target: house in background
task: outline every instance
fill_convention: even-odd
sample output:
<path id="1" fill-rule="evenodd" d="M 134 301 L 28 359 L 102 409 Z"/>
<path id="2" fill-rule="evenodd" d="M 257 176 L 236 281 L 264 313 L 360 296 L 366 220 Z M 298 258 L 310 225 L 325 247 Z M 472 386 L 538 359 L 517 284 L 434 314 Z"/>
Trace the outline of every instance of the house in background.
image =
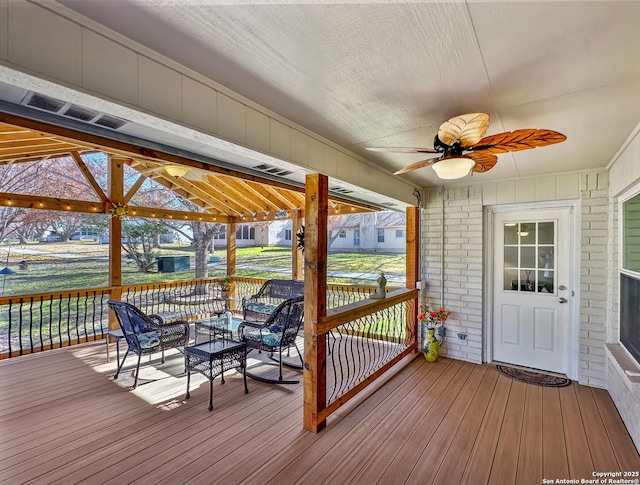
<path id="1" fill-rule="evenodd" d="M 329 251 L 394 252 L 401 253 L 405 252 L 406 220 L 405 214 L 394 211 L 379 211 L 370 213 L 352 214 L 330 218 Z M 275 246 L 290 247 L 295 236 L 292 232 L 292 220 L 277 220 L 263 225 L 259 224 L 255 225 L 255 246 Z"/>
<path id="2" fill-rule="evenodd" d="M 264 228 L 263 229 L 264 223 L 249 223 L 245 224 L 238 224 L 236 228 L 236 247 L 250 247 L 267 245 L 265 241 L 267 241 Z M 221 230 L 219 235 L 214 236 L 213 243 L 214 250 L 219 249 L 226 248 L 227 244 L 226 227 Z"/>

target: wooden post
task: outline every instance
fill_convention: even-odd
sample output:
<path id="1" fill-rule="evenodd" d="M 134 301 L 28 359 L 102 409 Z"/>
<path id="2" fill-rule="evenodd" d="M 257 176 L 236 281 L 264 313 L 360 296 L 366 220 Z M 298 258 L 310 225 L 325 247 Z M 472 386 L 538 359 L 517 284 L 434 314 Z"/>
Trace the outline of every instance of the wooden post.
<path id="1" fill-rule="evenodd" d="M 111 291 L 111 298 L 119 301 L 121 297 L 122 273 L 122 250 L 121 246 L 122 232 L 122 221 L 120 217 L 111 217 L 109 224 L 109 286 L 116 288 Z M 124 166 L 122 160 L 118 159 L 114 159 L 110 157 L 108 167 L 108 197 L 112 204 L 123 204 L 124 198 Z M 119 325 L 114 315 L 111 311 L 109 322 L 109 329 L 118 329 Z"/>
<path id="2" fill-rule="evenodd" d="M 326 335 L 317 335 L 320 318 L 326 316 L 327 239 L 328 180 L 327 176 L 319 174 L 306 175 L 305 215 L 304 284 L 304 309 L 305 313 L 304 334 L 304 393 L 303 420 L 304 428 L 315 433 L 326 427 L 326 421 L 318 422 L 318 415 L 326 406 Z"/>
<path id="3" fill-rule="evenodd" d="M 411 206 L 406 208 L 406 287 L 412 289 L 416 288 L 416 282 L 420 280 L 419 256 L 420 246 L 419 248 L 420 234 L 420 207 Z M 418 330 L 417 316 L 418 310 L 418 303 L 419 299 L 416 299 L 414 305 L 407 309 L 406 336 L 414 335 L 417 342 Z"/>
<path id="4" fill-rule="evenodd" d="M 295 212 L 292 218 L 292 280 L 301 280 L 303 276 L 303 254 L 301 250 L 297 248 L 297 234 L 302 226 L 302 222 L 301 211 L 295 211 Z"/>
<path id="5" fill-rule="evenodd" d="M 236 272 L 236 223 L 232 221 L 227 224 L 227 250 L 226 271 L 228 276 L 235 276 Z M 233 281 L 231 285 L 231 292 L 230 294 L 231 298 L 235 298 L 236 292 L 235 281 Z M 235 300 L 231 299 L 228 304 L 230 309 L 234 311 L 236 307 Z"/>
<path id="6" fill-rule="evenodd" d="M 232 276 L 236 274 L 236 222 L 229 222 L 227 225 L 227 256 L 226 267 L 227 275 Z"/>

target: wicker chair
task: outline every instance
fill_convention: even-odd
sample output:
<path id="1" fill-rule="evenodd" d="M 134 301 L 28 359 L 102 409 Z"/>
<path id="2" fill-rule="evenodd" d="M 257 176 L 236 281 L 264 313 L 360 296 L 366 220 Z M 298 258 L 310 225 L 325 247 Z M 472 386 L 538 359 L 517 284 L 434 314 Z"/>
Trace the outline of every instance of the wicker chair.
<path id="1" fill-rule="evenodd" d="M 297 384 L 300 380 L 283 380 L 282 369 L 283 364 L 297 369 L 302 369 L 303 359 L 300 351 L 296 344 L 296 338 L 303 323 L 304 305 L 303 296 L 282 301 L 269 316 L 265 322 L 244 322 L 238 327 L 239 339 L 246 342 L 247 352 L 256 349 L 260 351 L 266 351 L 270 353 L 269 358 L 279 365 L 279 380 L 261 377 L 247 372 L 247 376 L 260 381 L 269 383 L 290 384 Z M 291 346 L 296 348 L 301 364 L 299 365 L 283 362 L 282 355 L 283 349 L 288 351 Z M 276 352 L 279 354 L 277 359 L 272 355 Z M 269 361 L 262 364 L 274 364 Z"/>
<path id="2" fill-rule="evenodd" d="M 243 315 L 243 319 L 249 321 L 265 321 L 274 310 L 284 301 L 288 299 L 304 296 L 304 281 L 280 279 L 272 279 L 266 281 L 261 287 L 257 293 L 251 296 L 245 296 L 242 301 Z"/>
<path id="3" fill-rule="evenodd" d="M 148 355 L 160 351 L 162 355 L 162 360 L 164 364 L 164 349 L 184 347 L 188 343 L 189 327 L 185 321 L 179 321 L 166 324 L 159 315 L 148 315 L 129 303 L 109 299 L 108 306 L 114 311 L 128 345 L 127 350 L 114 375 L 114 379 L 117 379 L 129 352 L 130 351 L 138 355 L 138 359 L 133 388 L 137 386 L 140 363 L 142 355 Z"/>

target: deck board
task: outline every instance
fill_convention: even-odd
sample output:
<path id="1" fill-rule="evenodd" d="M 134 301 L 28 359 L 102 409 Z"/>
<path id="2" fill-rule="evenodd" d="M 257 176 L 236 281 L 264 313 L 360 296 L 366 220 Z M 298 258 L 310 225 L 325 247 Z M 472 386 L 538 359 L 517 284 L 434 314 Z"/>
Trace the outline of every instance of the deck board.
<path id="1" fill-rule="evenodd" d="M 187 380 L 182 373 L 144 384 L 132 392 L 112 380 L 116 360 L 106 363 L 103 341 L 1 361 L 2 392 L 0 396 L 0 483 L 153 483 L 252 484 L 379 483 L 541 483 L 542 478 L 591 478 L 591 471 L 640 471 L 640 458 L 613 403 L 605 390 L 587 388 L 574 383 L 565 389 L 542 388 L 515 382 L 497 373 L 493 367 L 446 359 L 430 365 L 421 358 L 409 360 L 364 400 L 354 400 L 329 419 L 327 428 L 317 435 L 302 430 L 302 384 L 277 386 L 249 380 L 249 395 L 244 395 L 241 376 L 231 371 L 224 385 L 214 380 L 214 411 L 208 412 L 208 382 L 201 376 L 192 374 L 191 399 L 183 399 Z M 151 369 L 168 370 L 154 360 Z"/>
<path id="2" fill-rule="evenodd" d="M 543 478 L 542 467 L 542 435 L 543 431 L 542 424 L 542 388 L 537 386 L 527 386 L 526 392 L 525 405 L 522 427 L 519 446 L 521 451 L 518 455 L 518 463 L 516 480 L 520 482 L 538 483 L 542 483 Z"/>
<path id="3" fill-rule="evenodd" d="M 558 389 L 563 411 L 563 415 L 565 440 L 568 447 L 577 452 L 568 455 L 568 462 L 570 473 L 576 476 L 585 476 L 595 469 L 592 458 L 586 433 L 582 424 L 583 417 L 581 414 L 577 396 L 575 392 L 576 386 L 571 386 Z"/>

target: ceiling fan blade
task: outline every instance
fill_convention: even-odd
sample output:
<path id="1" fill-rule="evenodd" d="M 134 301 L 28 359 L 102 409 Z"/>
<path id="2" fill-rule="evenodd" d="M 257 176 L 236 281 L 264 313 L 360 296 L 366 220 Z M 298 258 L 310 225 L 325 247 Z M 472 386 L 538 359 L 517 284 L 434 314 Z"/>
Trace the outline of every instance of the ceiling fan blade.
<path id="1" fill-rule="evenodd" d="M 566 140 L 566 136 L 560 133 L 551 130 L 541 129 L 524 129 L 501 133 L 483 138 L 474 146 L 469 148 L 469 150 L 495 154 L 511 152 L 536 148 L 558 143 L 562 142 Z"/>
<path id="2" fill-rule="evenodd" d="M 473 172 L 482 173 L 487 171 L 494 167 L 498 160 L 496 155 L 489 153 L 485 150 L 478 150 L 480 151 L 470 152 L 464 155 L 474 160 L 476 164 L 472 169 Z"/>
<path id="3" fill-rule="evenodd" d="M 458 140 L 462 147 L 469 147 L 479 142 L 484 135 L 489 125 L 489 116 L 484 113 L 473 113 L 458 116 L 449 120 L 441 125 L 438 131 L 438 138 L 447 145 L 451 146 Z"/>
<path id="4" fill-rule="evenodd" d="M 367 147 L 366 150 L 371 151 L 378 152 L 401 153 L 438 153 L 437 151 L 431 148 L 425 148 L 403 147 Z"/>
<path id="5" fill-rule="evenodd" d="M 443 157 L 437 157 L 435 158 L 429 159 L 417 162 L 413 164 L 407 166 L 395 172 L 394 175 L 399 175 L 428 166 L 441 159 Z"/>

